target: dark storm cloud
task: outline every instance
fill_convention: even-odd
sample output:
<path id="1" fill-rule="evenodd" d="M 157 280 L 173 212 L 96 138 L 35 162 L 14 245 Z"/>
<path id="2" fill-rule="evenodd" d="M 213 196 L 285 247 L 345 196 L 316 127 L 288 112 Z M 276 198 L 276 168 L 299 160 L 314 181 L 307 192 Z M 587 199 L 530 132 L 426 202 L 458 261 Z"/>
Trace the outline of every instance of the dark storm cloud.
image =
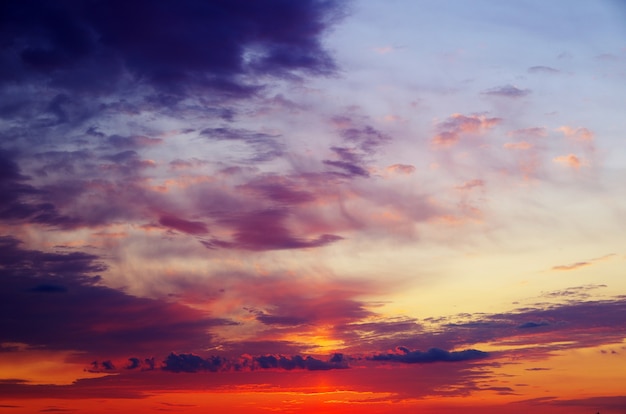
<path id="1" fill-rule="evenodd" d="M 3 236 L 0 240 L 0 278 L 3 287 L 0 291 L 0 314 L 7 316 L 0 319 L 0 342 L 21 343 L 44 349 L 84 351 L 92 355 L 126 355 L 130 352 L 145 353 L 161 352 L 165 349 L 198 349 L 210 343 L 211 338 L 207 331 L 212 327 L 230 322 L 209 317 L 202 312 L 178 304 L 152 299 L 140 298 L 97 284 L 100 280 L 96 273 L 106 270 L 96 256 L 80 252 L 66 253 L 52 253 L 22 249 L 18 240 Z"/>
<path id="2" fill-rule="evenodd" d="M 343 354 L 338 353 L 334 354 L 326 361 L 315 358 L 311 356 L 291 355 L 293 356 L 277 355 L 243 356 L 237 359 L 230 359 L 218 356 L 212 356 L 205 358 L 192 354 L 178 354 L 172 353 L 164 360 L 162 368 L 165 371 L 191 373 L 205 371 L 213 372 L 226 371 L 259 370 L 273 369 L 290 371 L 295 369 L 299 369 L 313 371 L 317 371 L 348 368 L 348 364 Z"/>
<path id="3" fill-rule="evenodd" d="M 297 73 L 329 74 L 335 70 L 334 61 L 321 45 L 321 35 L 343 15 L 342 3 L 333 1 L 301 1 L 269 0 L 251 3 L 245 0 L 218 0 L 214 1 L 186 0 L 174 3 L 160 0 L 139 0 L 130 2 L 117 0 L 84 2 L 71 0 L 54 2 L 35 0 L 1 2 L 0 11 L 0 38 L 4 46 L 0 55 L 0 82 L 20 82 L 41 79 L 64 88 L 90 90 L 107 90 L 123 79 L 126 71 L 133 77 L 158 89 L 179 92 L 192 86 L 208 88 L 236 95 L 250 94 L 258 85 L 241 79 L 246 75 L 292 76 Z"/>
<path id="4" fill-rule="evenodd" d="M 488 357 L 488 353 L 482 351 L 471 349 L 460 351 L 448 351 L 436 348 L 432 348 L 425 352 L 417 350 L 412 351 L 405 347 L 398 347 L 396 353 L 378 354 L 369 357 L 374 361 L 386 361 L 399 362 L 411 364 L 418 363 L 447 362 L 457 362 L 471 360 L 482 359 Z"/>

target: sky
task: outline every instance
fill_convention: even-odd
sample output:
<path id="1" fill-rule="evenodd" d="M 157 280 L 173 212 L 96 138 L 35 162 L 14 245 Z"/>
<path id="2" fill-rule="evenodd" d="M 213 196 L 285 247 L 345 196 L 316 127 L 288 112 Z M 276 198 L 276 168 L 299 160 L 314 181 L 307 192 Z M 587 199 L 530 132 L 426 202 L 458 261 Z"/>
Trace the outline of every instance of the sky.
<path id="1" fill-rule="evenodd" d="M 626 116 L 626 4 L 620 1 L 372 0 L 134 0 L 9 0 L 0 2 L 0 411 L 10 413 L 61 412 L 104 412 L 387 413 L 626 413 Z"/>

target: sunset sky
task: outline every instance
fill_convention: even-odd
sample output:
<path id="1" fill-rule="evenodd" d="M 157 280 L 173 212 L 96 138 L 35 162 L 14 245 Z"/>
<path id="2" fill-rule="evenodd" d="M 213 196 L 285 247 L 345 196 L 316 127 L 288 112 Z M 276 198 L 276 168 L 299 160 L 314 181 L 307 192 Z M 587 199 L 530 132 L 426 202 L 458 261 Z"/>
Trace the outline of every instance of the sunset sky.
<path id="1" fill-rule="evenodd" d="M 626 5 L 623 1 L 517 0 L 261 0 L 8 0 L 0 2 L 0 407 L 2 413 L 68 412 L 293 413 L 427 414 L 626 413 Z"/>

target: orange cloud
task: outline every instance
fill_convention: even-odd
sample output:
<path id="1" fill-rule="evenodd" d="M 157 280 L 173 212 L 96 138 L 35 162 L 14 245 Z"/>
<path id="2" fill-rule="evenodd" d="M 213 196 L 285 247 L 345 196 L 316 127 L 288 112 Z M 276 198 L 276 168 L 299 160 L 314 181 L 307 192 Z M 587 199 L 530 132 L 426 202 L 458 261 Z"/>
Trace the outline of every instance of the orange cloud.
<path id="1" fill-rule="evenodd" d="M 578 169 L 579 168 L 584 164 L 580 158 L 573 154 L 569 154 L 567 155 L 559 156 L 554 158 L 553 161 L 559 163 L 565 164 L 570 167 Z"/>
<path id="2" fill-rule="evenodd" d="M 561 265 L 555 266 L 551 269 L 553 270 L 566 271 L 573 270 L 591 265 L 591 263 L 587 262 L 578 262 L 573 264 L 565 265 Z"/>
<path id="3" fill-rule="evenodd" d="M 461 134 L 480 134 L 492 128 L 502 121 L 500 118 L 488 118 L 484 115 L 472 115 L 468 116 L 457 113 L 450 115 L 447 120 L 437 125 L 437 129 L 440 131 L 432 140 L 433 145 L 441 147 L 449 147 L 454 145 L 460 140 Z"/>
<path id="4" fill-rule="evenodd" d="M 586 128 L 581 127 L 575 128 L 568 126 L 562 126 L 556 129 L 561 132 L 568 138 L 578 141 L 593 141 L 594 137 L 593 132 Z"/>
<path id="5" fill-rule="evenodd" d="M 587 261 L 577 262 L 572 264 L 566 265 L 559 265 L 552 267 L 552 270 L 557 270 L 564 271 L 573 270 L 591 265 L 595 262 L 599 262 L 608 260 L 617 255 L 613 253 L 602 256 L 594 258 Z"/>
<path id="6" fill-rule="evenodd" d="M 416 170 L 416 169 L 413 165 L 401 164 L 394 164 L 387 167 L 386 171 L 392 174 L 397 174 L 408 175 L 413 174 Z"/>

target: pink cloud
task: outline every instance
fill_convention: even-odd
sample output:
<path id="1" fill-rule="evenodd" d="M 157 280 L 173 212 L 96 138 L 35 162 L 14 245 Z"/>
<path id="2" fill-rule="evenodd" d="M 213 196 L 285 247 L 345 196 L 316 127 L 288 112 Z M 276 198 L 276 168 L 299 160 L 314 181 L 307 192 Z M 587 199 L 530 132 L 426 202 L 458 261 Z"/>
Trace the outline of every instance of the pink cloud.
<path id="1" fill-rule="evenodd" d="M 468 181 L 459 186 L 455 187 L 456 189 L 461 190 L 469 190 L 473 188 L 484 187 L 485 183 L 483 180 L 479 179 L 475 179 Z"/>
<path id="2" fill-rule="evenodd" d="M 523 142 L 511 143 L 505 143 L 502 147 L 506 149 L 517 150 L 527 150 L 533 147 L 533 145 L 525 141 L 521 141 Z"/>
<path id="3" fill-rule="evenodd" d="M 488 118 L 484 115 L 474 115 L 466 116 L 458 113 L 454 113 L 445 121 L 437 125 L 439 132 L 432 140 L 433 145 L 437 147 L 450 147 L 456 145 L 463 134 L 470 134 L 479 135 L 500 123 L 501 119 L 496 117 Z"/>

